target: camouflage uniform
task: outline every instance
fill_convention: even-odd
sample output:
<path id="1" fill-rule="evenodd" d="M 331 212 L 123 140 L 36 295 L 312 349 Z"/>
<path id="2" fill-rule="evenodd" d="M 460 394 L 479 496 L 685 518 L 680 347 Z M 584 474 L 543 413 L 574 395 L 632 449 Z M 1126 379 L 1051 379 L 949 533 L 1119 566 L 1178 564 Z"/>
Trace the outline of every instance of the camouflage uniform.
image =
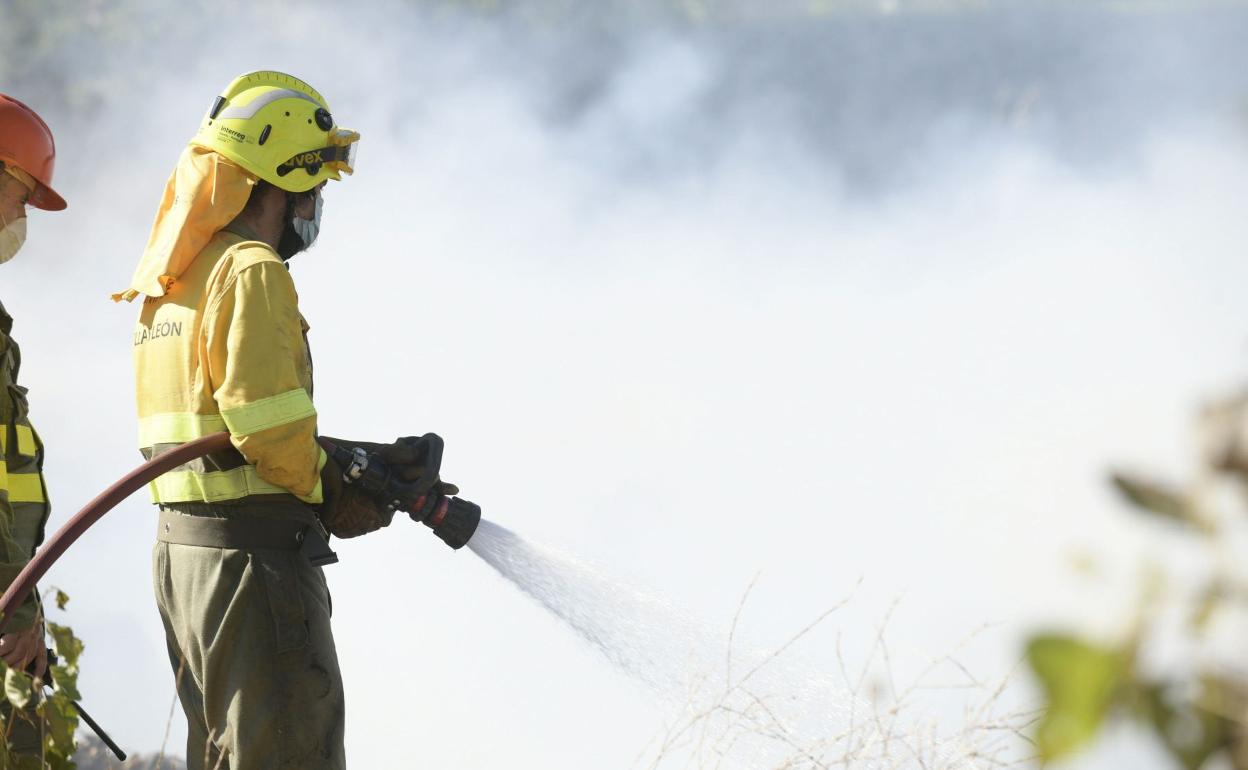
<path id="1" fill-rule="evenodd" d="M 26 388 L 17 384 L 21 360 L 19 347 L 10 336 L 13 320 L 0 303 L 0 454 L 4 455 L 0 463 L 0 585 L 7 586 L 27 563 L 42 540 L 50 509 L 43 475 L 44 447 L 30 423 Z M 9 738 L 10 750 L 25 757 L 42 758 L 42 726 L 32 707 L 27 712 L 29 719 L 18 719 Z M 5 633 L 31 628 L 38 614 L 38 598 L 33 592 L 5 627 Z M 6 702 L 0 712 L 7 723 L 9 712 Z"/>

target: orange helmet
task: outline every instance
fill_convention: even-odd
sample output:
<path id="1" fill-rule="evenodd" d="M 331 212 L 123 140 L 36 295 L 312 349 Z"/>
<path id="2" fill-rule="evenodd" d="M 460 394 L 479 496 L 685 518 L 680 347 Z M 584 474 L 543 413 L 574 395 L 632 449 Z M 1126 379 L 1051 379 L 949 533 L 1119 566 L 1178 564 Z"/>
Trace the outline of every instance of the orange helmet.
<path id="1" fill-rule="evenodd" d="M 30 197 L 29 204 L 43 210 L 56 211 L 65 209 L 67 204 L 51 187 L 55 160 L 55 143 L 50 129 L 34 111 L 21 102 L 4 94 L 0 94 L 0 162 L 15 165 L 36 180 L 37 184 Z"/>

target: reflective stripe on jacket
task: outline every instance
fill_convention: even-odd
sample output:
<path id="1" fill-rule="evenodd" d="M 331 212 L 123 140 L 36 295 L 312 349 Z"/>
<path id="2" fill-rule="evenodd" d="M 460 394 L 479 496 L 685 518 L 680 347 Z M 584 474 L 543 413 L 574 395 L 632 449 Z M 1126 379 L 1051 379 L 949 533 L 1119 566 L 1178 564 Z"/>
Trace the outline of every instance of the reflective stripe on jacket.
<path id="1" fill-rule="evenodd" d="M 225 501 L 266 494 L 293 494 L 308 504 L 322 502 L 320 471 L 327 459 L 316 441 L 316 411 L 312 402 L 312 368 L 305 337 L 308 328 L 300 314 L 294 283 L 284 263 L 268 245 L 223 229 L 161 298 L 146 298 L 133 339 L 140 447 L 148 459 L 180 444 L 223 429 L 230 431 L 234 448 L 193 461 L 157 479 L 150 487 L 155 503 Z"/>
<path id="2" fill-rule="evenodd" d="M 42 443 L 30 423 L 27 390 L 17 383 L 21 360 L 20 350 L 11 337 L 12 319 L 0 304 L 0 588 L 7 587 L 29 560 L 42 540 L 49 513 L 45 483 L 42 474 L 44 455 Z M 33 592 L 5 628 L 6 632 L 22 630 L 33 625 L 36 616 L 37 598 Z"/>

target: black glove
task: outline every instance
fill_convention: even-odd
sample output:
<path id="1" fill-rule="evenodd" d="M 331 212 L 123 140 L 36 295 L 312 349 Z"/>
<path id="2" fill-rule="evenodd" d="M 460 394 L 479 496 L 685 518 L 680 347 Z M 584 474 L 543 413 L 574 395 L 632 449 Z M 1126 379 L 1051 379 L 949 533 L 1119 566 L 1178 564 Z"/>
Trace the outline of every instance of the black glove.
<path id="1" fill-rule="evenodd" d="M 332 453 L 338 471 L 336 476 L 343 484 L 340 498 L 327 508 L 330 512 L 325 522 L 330 531 L 339 536 L 348 537 L 366 533 L 389 524 L 396 507 L 408 511 L 415 519 L 423 521 L 444 497 L 455 495 L 460 490 L 454 485 L 441 481 L 439 475 L 443 446 L 443 440 L 434 433 L 418 437 L 401 437 L 391 444 L 325 439 L 335 447 Z M 370 515 L 360 496 L 366 497 L 385 510 Z M 356 534 L 339 534 L 337 528 Z M 328 491 L 330 482 L 324 482 Z"/>
<path id="2" fill-rule="evenodd" d="M 453 485 L 442 482 L 439 476 L 444 444 L 443 440 L 436 434 L 431 433 L 420 437 L 400 437 L 391 444 L 377 448 L 377 456 L 388 465 L 397 479 L 410 487 L 403 492 L 418 496 L 430 493 L 455 494 L 459 490 Z"/>
<path id="3" fill-rule="evenodd" d="M 339 538 L 351 538 L 372 532 L 389 525 L 393 518 L 394 510 L 381 502 L 377 496 L 360 487 L 346 484 L 343 478 L 344 469 L 330 456 L 321 472 L 323 496 L 324 501 L 317 513 L 328 532 Z"/>

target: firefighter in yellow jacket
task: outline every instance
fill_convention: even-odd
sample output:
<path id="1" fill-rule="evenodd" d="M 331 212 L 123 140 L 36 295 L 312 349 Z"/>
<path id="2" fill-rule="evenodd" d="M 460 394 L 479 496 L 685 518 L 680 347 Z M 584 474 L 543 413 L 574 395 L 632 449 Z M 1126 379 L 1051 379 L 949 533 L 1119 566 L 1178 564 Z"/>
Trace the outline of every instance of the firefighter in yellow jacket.
<path id="1" fill-rule="evenodd" d="M 350 172 L 356 133 L 338 127 L 323 96 L 301 80 L 276 72 L 255 72 L 237 78 L 213 103 L 170 178 L 146 250 L 128 289 L 114 299 L 145 297 L 132 341 L 142 453 L 148 457 L 212 432 L 230 431 L 233 448 L 187 464 L 153 482 L 150 493 L 160 508 L 154 557 L 155 592 L 188 725 L 188 766 L 245 770 L 344 768 L 343 690 L 330 623 L 330 595 L 320 566 L 333 560 L 325 530 L 347 537 L 384 526 L 390 519 L 379 505 L 342 488 L 341 474 L 318 444 L 307 330 L 287 260 L 312 245 L 319 229 L 324 184 Z M 389 446 L 368 445 L 401 467 L 412 458 L 403 439 Z"/>
<path id="2" fill-rule="evenodd" d="M 10 584 L 42 541 L 49 510 L 42 473 L 44 454 L 42 443 L 31 424 L 26 389 L 17 383 L 21 359 L 17 343 L 11 338 L 13 319 L 0 303 L 0 590 Z M 51 187 L 56 152 L 52 133 L 44 121 L 24 103 L 0 93 L 0 265 L 17 255 L 26 240 L 26 206 L 55 211 L 66 209 L 66 203 Z M 32 665 L 41 676 L 46 666 L 46 645 L 37 597 L 33 593 L 8 622 L 0 639 L 0 658 L 14 668 L 25 670 Z M 17 755 L 19 767 L 24 760 L 42 767 L 42 736 L 38 721 L 34 718 L 17 721 L 8 736 L 9 749 Z"/>

